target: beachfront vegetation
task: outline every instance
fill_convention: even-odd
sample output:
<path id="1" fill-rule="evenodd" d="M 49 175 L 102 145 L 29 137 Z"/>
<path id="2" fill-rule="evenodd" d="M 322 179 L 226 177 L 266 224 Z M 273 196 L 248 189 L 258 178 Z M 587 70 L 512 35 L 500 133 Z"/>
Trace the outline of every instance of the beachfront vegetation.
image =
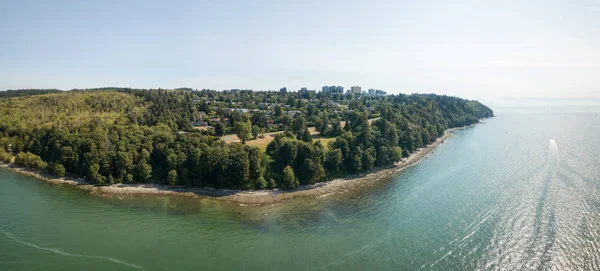
<path id="1" fill-rule="evenodd" d="M 481 118 L 492 116 L 493 112 L 481 103 L 453 97 L 429 94 L 397 95 L 378 97 L 280 90 L 267 92 L 194 90 L 188 89 L 167 90 L 117 89 L 99 89 L 63 91 L 47 90 L 30 90 L 14 91 L 0 99 L 0 158 L 21 165 L 47 171 L 59 177 L 66 175 L 81 176 L 96 184 L 143 183 L 241 189 L 290 188 L 329 180 L 336 177 L 391 165 L 442 136 L 446 129 L 474 124 Z M 235 133 L 241 142 L 228 144 L 220 136 Z M 261 140 L 267 145 L 260 148 L 249 145 L 254 140 Z M 259 136 L 267 132 L 273 133 L 264 138 Z"/>

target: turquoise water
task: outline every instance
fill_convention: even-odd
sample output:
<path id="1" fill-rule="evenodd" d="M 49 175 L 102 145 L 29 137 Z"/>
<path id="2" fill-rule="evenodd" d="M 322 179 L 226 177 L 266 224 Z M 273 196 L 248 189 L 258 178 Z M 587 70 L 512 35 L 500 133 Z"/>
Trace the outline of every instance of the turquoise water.
<path id="1" fill-rule="evenodd" d="M 0 270 L 381 270 L 600 270 L 600 117 L 597 108 L 577 111 L 536 109 L 532 110 L 498 110 L 496 118 L 486 119 L 484 124 L 458 132 L 419 164 L 371 187 L 337 196 L 313 200 L 298 200 L 282 206 L 266 207 L 241 207 L 209 199 L 201 200 L 172 197 L 97 198 L 69 186 L 56 186 L 0 169 Z"/>

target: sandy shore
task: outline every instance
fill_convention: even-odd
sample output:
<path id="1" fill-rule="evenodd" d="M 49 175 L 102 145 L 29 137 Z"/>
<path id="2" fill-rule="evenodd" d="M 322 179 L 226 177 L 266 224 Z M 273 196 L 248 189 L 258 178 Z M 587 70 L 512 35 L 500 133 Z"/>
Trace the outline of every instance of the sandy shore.
<path id="1" fill-rule="evenodd" d="M 455 130 L 467 128 L 467 127 L 447 129 L 444 135 L 432 143 L 392 166 L 384 168 L 379 168 L 360 174 L 311 185 L 305 185 L 293 190 L 262 190 L 254 191 L 223 189 L 204 188 L 176 187 L 153 184 L 119 184 L 107 186 L 96 186 L 81 178 L 66 177 L 62 178 L 57 178 L 40 171 L 0 162 L 0 167 L 7 168 L 22 174 L 42 179 L 50 183 L 74 185 L 95 195 L 104 196 L 137 195 L 171 195 L 201 198 L 212 198 L 231 202 L 243 205 L 268 205 L 284 203 L 294 198 L 317 198 L 346 192 L 361 187 L 369 186 L 387 176 L 417 163 L 429 153 L 451 136 Z"/>

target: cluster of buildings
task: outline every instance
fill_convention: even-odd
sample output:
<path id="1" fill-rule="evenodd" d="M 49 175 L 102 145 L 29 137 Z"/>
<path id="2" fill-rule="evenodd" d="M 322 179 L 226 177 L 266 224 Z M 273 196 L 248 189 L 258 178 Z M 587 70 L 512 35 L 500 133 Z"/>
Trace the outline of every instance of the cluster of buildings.
<path id="1" fill-rule="evenodd" d="M 305 87 L 304 87 L 299 90 L 302 92 L 315 92 L 315 93 L 318 91 L 314 90 L 310 90 Z"/>
<path id="2" fill-rule="evenodd" d="M 334 94 L 336 93 L 343 94 L 343 92 L 344 88 L 341 86 L 324 86 L 323 85 L 322 90 L 323 93 Z"/>
<path id="3" fill-rule="evenodd" d="M 383 96 L 387 95 L 387 92 L 386 92 L 382 90 L 369 89 L 367 94 L 370 96 Z"/>
<path id="4" fill-rule="evenodd" d="M 293 109 L 291 106 L 280 103 L 272 103 L 262 102 L 258 103 L 258 109 L 238 108 L 237 106 L 238 102 L 229 102 L 228 107 L 224 108 L 215 106 L 211 107 L 222 115 L 222 113 L 259 114 L 266 117 L 269 127 L 282 124 L 274 124 L 273 117 L 273 113 L 270 109 L 279 107 L 283 108 L 283 113 L 293 118 L 302 112 Z M 198 113 L 198 120 L 191 123 L 193 126 L 212 128 L 215 124 L 220 122 L 230 127 L 230 122 L 228 118 L 224 117 L 222 118 L 218 115 L 208 115 L 202 111 Z M 378 97 L 388 95 L 384 90 L 370 89 L 364 92 L 360 86 L 351 86 L 345 93 L 348 94 Z M 331 85 L 333 86 L 322 86 L 322 92 L 329 94 L 344 94 L 344 87 Z M 338 110 L 345 108 L 336 101 L 329 101 L 327 106 L 334 109 L 336 113 L 341 113 L 344 111 Z M 207 97 L 202 97 L 192 100 L 196 103 L 216 104 L 216 102 Z M 318 99 L 313 96 L 309 99 L 298 99 L 305 103 L 313 102 L 318 102 Z M 225 91 L 236 93 L 253 90 L 241 89 L 230 89 Z M 299 91 L 304 93 L 311 92 L 316 93 L 318 90 L 313 90 L 303 87 Z M 372 112 L 374 107 L 369 107 L 365 109 Z"/>
<path id="5" fill-rule="evenodd" d="M 362 88 L 359 86 L 351 86 L 350 89 L 346 90 L 345 94 L 359 94 L 371 96 L 383 96 L 387 95 L 387 91 L 372 89 L 368 89 L 368 91 L 362 91 Z M 340 86 L 330 85 L 332 86 L 323 86 L 321 90 L 323 93 L 332 94 L 344 94 L 344 87 Z M 224 91 L 236 93 L 243 91 L 253 91 L 250 89 L 229 89 Z M 313 89 L 308 89 L 307 87 L 303 87 L 298 91 L 303 92 L 311 92 L 315 93 L 318 91 Z"/>
<path id="6" fill-rule="evenodd" d="M 368 91 L 362 91 L 362 88 L 359 86 L 351 86 L 346 92 L 346 94 L 361 94 L 371 96 L 383 96 L 387 95 L 387 91 L 372 89 L 368 89 Z M 322 90 L 323 93 L 334 94 L 338 93 L 339 94 L 343 94 L 345 89 L 341 86 L 324 86 L 323 85 Z M 307 88 L 302 88 L 301 90 L 307 91 Z"/>

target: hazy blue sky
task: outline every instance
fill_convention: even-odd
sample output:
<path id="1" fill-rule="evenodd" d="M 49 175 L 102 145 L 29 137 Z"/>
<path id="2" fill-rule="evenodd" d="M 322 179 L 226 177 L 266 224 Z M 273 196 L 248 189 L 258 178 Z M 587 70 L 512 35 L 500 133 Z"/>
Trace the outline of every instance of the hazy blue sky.
<path id="1" fill-rule="evenodd" d="M 56 1 L 0 1 L 0 89 L 25 88 L 73 88 L 107 86 L 154 87 L 230 88 L 275 89 L 285 86 L 294 90 L 304 86 L 317 89 L 326 84 L 384 89 L 392 93 L 432 92 L 485 100 L 507 97 L 555 97 L 600 98 L 600 1 L 255 1 Z"/>

